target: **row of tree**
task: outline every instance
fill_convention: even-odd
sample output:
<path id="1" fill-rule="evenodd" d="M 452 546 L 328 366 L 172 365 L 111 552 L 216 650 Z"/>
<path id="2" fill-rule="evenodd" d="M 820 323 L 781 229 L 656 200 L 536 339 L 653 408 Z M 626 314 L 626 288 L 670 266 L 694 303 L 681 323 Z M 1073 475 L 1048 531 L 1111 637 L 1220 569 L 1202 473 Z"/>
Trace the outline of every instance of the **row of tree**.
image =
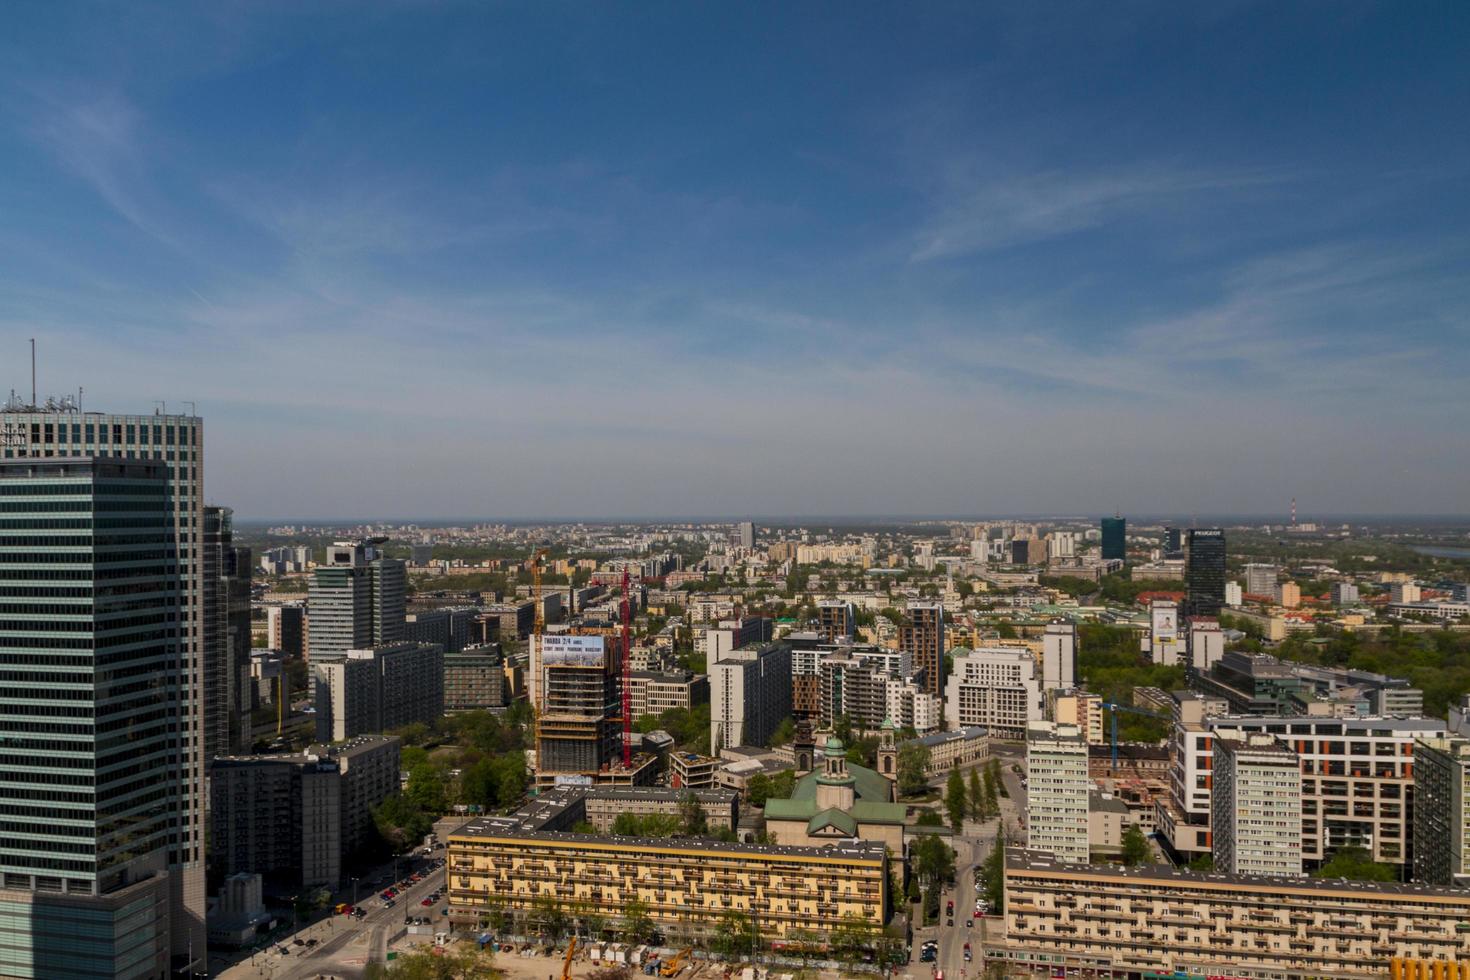
<path id="1" fill-rule="evenodd" d="M 991 758 L 986 766 L 982 768 L 972 768 L 969 773 L 968 786 L 958 767 L 952 769 L 949 775 L 945 795 L 945 807 L 956 835 L 962 832 L 964 820 L 968 817 L 980 823 L 1000 816 L 999 797 L 1005 793 L 999 762 L 997 758 Z"/>

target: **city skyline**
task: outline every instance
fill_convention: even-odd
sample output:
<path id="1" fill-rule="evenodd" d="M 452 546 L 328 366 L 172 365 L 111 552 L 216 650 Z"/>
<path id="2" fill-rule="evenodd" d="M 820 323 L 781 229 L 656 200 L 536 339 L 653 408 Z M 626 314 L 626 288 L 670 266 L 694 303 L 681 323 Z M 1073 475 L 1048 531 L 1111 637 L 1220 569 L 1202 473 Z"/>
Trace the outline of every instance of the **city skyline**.
<path id="1" fill-rule="evenodd" d="M 1316 514 L 1456 514 L 1470 456 L 1465 410 L 1470 84 L 1463 73 L 1470 14 L 1460 5 L 1238 5 L 1201 11 L 1146 4 L 1070 17 L 1005 7 L 856 8 L 837 21 L 821 8 L 646 9 L 379 5 L 357 16 L 344 7 L 22 9 L 1 44 L 0 154 L 11 178 L 0 191 L 0 387 L 30 392 L 26 339 L 38 338 L 41 395 L 86 389 L 86 407 L 126 413 L 192 401 L 210 426 L 207 495 L 253 519 L 616 516 L 1168 512 L 1275 514 L 1295 495 Z"/>

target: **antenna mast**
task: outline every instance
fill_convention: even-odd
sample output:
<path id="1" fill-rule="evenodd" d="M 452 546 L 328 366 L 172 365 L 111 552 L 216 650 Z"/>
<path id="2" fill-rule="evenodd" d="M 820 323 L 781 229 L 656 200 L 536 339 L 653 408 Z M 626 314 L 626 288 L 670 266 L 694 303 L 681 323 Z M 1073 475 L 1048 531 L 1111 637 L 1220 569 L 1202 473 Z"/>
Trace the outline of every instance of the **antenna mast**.
<path id="1" fill-rule="evenodd" d="M 31 352 L 31 372 L 32 388 L 31 407 L 35 408 L 37 404 L 36 363 L 36 342 L 35 338 L 30 338 Z"/>

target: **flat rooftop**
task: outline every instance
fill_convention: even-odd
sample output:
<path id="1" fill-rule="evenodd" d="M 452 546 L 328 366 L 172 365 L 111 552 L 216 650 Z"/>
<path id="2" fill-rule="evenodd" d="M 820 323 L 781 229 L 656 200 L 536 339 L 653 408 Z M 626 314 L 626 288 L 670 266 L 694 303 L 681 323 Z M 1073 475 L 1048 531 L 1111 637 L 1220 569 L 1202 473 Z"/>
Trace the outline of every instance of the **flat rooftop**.
<path id="1" fill-rule="evenodd" d="M 1446 899 L 1470 908 L 1470 891 L 1455 888 L 1392 882 L 1372 882 L 1299 876 L 1236 875 L 1212 872 L 1199 873 L 1157 865 L 1142 865 L 1129 868 L 1113 865 L 1080 865 L 1061 862 L 1045 853 L 1013 847 L 1006 851 L 1006 871 L 1045 873 L 1101 879 L 1161 883 L 1184 887 L 1238 888 L 1245 890 L 1260 890 L 1275 894 L 1285 891 L 1308 891 L 1324 893 L 1354 894 L 1359 897 L 1398 896 Z"/>

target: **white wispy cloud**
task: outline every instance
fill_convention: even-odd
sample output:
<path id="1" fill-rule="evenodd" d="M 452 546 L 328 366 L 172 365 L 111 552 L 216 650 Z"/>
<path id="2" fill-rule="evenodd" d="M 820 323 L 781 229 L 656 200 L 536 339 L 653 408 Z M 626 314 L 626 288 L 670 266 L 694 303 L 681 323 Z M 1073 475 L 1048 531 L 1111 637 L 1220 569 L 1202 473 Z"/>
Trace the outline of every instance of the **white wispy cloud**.
<path id="1" fill-rule="evenodd" d="M 972 174 L 962 167 L 943 181 L 944 186 L 931 205 L 931 214 L 914 234 L 910 261 L 924 262 L 1013 247 L 1069 235 L 1128 217 L 1157 215 L 1176 210 L 1187 201 L 1256 188 L 1281 180 L 1275 175 L 1234 171 L 1214 172 L 1155 167 L 1092 173 L 1049 170 L 1012 175 Z"/>

